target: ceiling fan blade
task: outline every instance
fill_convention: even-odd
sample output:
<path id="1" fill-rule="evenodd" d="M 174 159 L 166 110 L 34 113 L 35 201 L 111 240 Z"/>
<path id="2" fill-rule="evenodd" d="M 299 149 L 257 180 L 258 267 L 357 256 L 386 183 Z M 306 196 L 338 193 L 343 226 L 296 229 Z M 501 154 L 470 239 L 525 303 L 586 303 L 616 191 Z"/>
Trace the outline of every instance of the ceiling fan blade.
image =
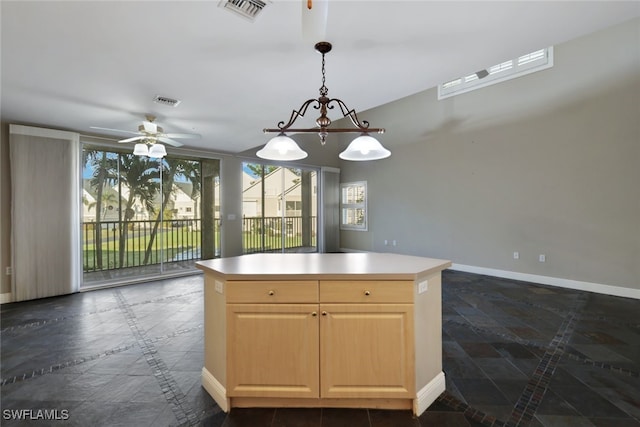
<path id="1" fill-rule="evenodd" d="M 198 139 L 202 137 L 201 136 L 200 134 L 177 133 L 168 133 L 170 134 L 165 134 L 162 136 L 169 138 L 194 139 Z"/>
<path id="2" fill-rule="evenodd" d="M 175 147 L 179 147 L 184 145 L 183 143 L 176 141 L 165 136 L 159 136 L 158 139 L 160 141 L 173 146 Z"/>
<path id="3" fill-rule="evenodd" d="M 145 138 L 145 136 L 135 136 L 137 137 L 126 138 L 128 139 L 124 139 L 117 141 L 120 143 L 126 143 L 135 141 L 140 140 Z"/>
<path id="4" fill-rule="evenodd" d="M 148 121 L 144 121 L 143 124 L 144 130 L 147 132 L 152 133 L 156 133 L 157 131 L 157 126 L 155 123 Z"/>
<path id="5" fill-rule="evenodd" d="M 139 135 L 140 133 L 141 132 L 124 130 L 119 129 L 115 129 L 99 127 L 91 126 L 90 128 L 92 129 L 120 133 L 132 134 Z"/>

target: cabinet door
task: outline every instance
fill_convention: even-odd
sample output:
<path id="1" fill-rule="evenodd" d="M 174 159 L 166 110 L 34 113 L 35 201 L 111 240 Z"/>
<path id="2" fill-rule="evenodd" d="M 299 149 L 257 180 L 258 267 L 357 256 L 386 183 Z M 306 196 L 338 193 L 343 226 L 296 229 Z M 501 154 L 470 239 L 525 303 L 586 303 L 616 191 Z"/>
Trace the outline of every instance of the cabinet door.
<path id="1" fill-rule="evenodd" d="M 228 304 L 227 309 L 227 395 L 231 397 L 319 397 L 319 349 L 318 304 Z"/>
<path id="2" fill-rule="evenodd" d="M 320 304 L 320 346 L 321 398 L 410 398 L 415 396 L 413 328 L 413 309 L 411 304 Z"/>

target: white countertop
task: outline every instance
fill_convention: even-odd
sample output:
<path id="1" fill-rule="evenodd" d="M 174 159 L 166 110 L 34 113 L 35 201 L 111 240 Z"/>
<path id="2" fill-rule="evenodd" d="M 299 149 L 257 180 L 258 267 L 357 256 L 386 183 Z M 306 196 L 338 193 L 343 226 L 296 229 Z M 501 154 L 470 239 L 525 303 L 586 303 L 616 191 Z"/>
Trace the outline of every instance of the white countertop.
<path id="1" fill-rule="evenodd" d="M 358 279 L 396 280 L 400 279 L 411 280 L 443 270 L 451 266 L 451 261 L 413 256 L 384 253 L 372 253 L 331 253 L 327 254 L 313 253 L 262 253 L 200 261 L 196 262 L 196 266 L 206 272 L 211 272 L 221 276 L 227 280 L 263 280 L 330 279 L 334 280 L 345 279 L 353 279 L 353 275 L 359 275 Z"/>

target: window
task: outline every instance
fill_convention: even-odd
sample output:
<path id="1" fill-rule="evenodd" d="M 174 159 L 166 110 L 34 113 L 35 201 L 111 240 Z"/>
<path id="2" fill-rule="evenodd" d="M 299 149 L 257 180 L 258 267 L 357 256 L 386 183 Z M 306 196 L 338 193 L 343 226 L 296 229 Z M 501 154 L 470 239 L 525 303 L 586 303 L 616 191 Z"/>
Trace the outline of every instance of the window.
<path id="1" fill-rule="evenodd" d="M 367 231 L 367 185 L 366 181 L 354 182 L 341 184 L 341 229 Z"/>
<path id="2" fill-rule="evenodd" d="M 439 100 L 508 80 L 538 71 L 544 70 L 553 66 L 553 47 L 548 47 L 492 66 L 469 75 L 451 80 L 438 86 L 438 98 Z"/>

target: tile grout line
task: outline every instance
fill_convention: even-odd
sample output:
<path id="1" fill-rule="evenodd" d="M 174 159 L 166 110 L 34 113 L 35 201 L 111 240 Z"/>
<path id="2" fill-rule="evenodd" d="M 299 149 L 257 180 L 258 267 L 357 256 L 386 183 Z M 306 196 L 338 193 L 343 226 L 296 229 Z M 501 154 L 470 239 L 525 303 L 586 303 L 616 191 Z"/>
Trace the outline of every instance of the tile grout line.
<path id="1" fill-rule="evenodd" d="M 146 333 L 138 326 L 137 318 L 120 290 L 113 291 L 118 303 L 136 340 L 138 343 L 147 362 L 151 368 L 154 376 L 158 381 L 160 387 L 175 416 L 180 425 L 185 425 L 194 426 L 199 425 L 199 418 L 186 400 L 186 396 L 180 389 L 168 368 L 164 362 L 157 354 L 157 350 L 153 344 L 153 340 L 146 337 Z"/>
<path id="2" fill-rule="evenodd" d="M 75 366 L 94 360 L 106 357 L 126 351 L 136 346 L 137 342 L 128 344 L 109 349 L 102 352 L 72 360 L 58 363 L 45 368 L 33 370 L 33 371 L 13 376 L 8 378 L 0 379 L 0 387 L 10 384 L 27 380 L 55 372 L 68 367 Z M 198 325 L 191 328 L 182 329 L 166 335 L 152 338 L 151 342 L 156 342 L 171 338 L 202 328 L 203 325 Z"/>
<path id="3" fill-rule="evenodd" d="M 547 390 L 552 376 L 560 359 L 565 352 L 565 345 L 569 340 L 575 329 L 576 322 L 579 316 L 579 310 L 586 304 L 586 296 L 580 295 L 569 311 L 567 316 L 559 328 L 551 343 L 532 375 L 525 389 L 516 403 L 507 424 L 509 426 L 520 426 L 531 421 Z"/>
<path id="4" fill-rule="evenodd" d="M 117 310 L 121 307 L 111 307 L 86 313 L 82 313 L 75 315 L 65 316 L 57 318 L 11 326 L 1 329 L 0 328 L 0 333 L 4 333 L 13 332 L 45 325 L 56 322 L 75 319 L 79 317 L 84 317 L 108 312 Z M 203 293 L 203 291 L 195 291 L 191 292 L 152 299 L 135 303 L 129 304 L 130 307 L 152 303 L 160 302 L 166 300 L 179 298 L 198 293 Z"/>
<path id="5" fill-rule="evenodd" d="M 489 427 L 496 427 L 506 425 L 506 423 L 491 415 L 470 406 L 445 390 L 437 399 L 440 402 L 452 409 L 463 414 L 465 418 L 469 419 Z"/>
<path id="6" fill-rule="evenodd" d="M 462 326 L 480 334 L 490 335 L 505 339 L 523 346 L 539 350 L 547 350 L 548 346 L 543 345 L 530 340 L 526 340 L 521 338 L 516 335 L 503 333 L 489 328 L 475 326 L 466 321 L 461 321 L 449 319 L 443 322 L 443 327 L 449 325 Z M 571 346 L 567 344 L 563 356 L 568 358 L 596 368 L 600 368 L 632 377 L 640 377 L 640 371 L 636 371 L 613 364 L 596 361 L 574 353 Z M 578 315 L 578 320 L 582 319 L 582 316 Z"/>

